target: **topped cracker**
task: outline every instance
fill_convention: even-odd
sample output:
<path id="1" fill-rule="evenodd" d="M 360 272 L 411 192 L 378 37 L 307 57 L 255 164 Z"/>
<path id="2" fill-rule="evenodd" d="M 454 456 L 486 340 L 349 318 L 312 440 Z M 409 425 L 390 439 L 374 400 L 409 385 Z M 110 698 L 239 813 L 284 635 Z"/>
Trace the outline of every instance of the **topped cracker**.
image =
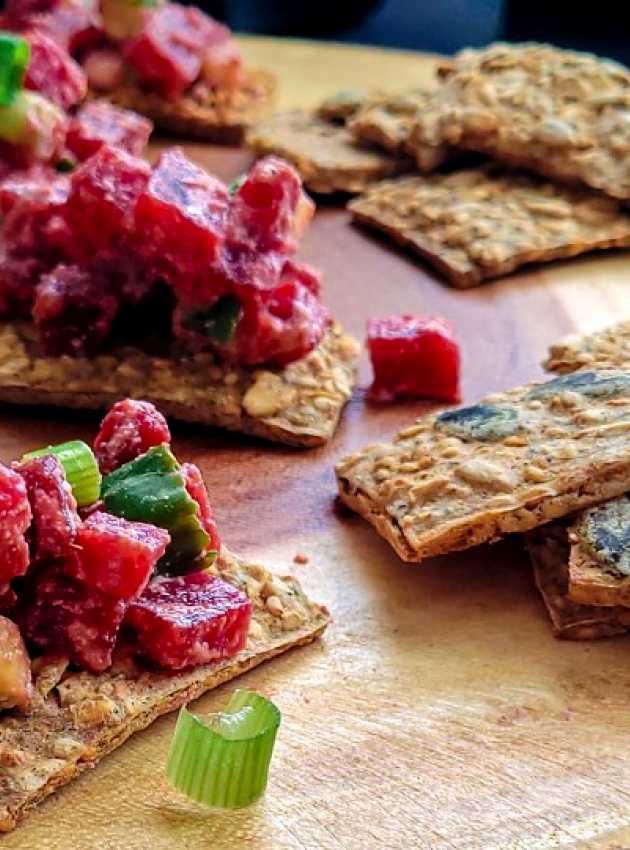
<path id="1" fill-rule="evenodd" d="M 520 167 L 527 167 L 559 180 L 582 183 L 620 199 L 630 198 L 630 71 L 615 62 L 539 44 L 508 45 L 499 43 L 482 50 L 464 50 L 455 58 L 452 70 L 444 75 L 443 83 L 416 123 L 410 142 L 424 157 L 427 147 L 437 149 L 447 145 L 479 151 Z"/>
<path id="2" fill-rule="evenodd" d="M 495 540 L 509 532 L 524 531 L 621 494 L 630 488 L 630 368 L 580 371 L 542 383 L 535 383 L 487 397 L 479 404 L 421 418 L 413 425 L 403 430 L 388 444 L 370 446 L 341 461 L 336 468 L 341 499 L 371 522 L 404 560 L 417 562 L 431 556 Z"/>
<path id="3" fill-rule="evenodd" d="M 599 365 L 623 366 L 630 364 L 630 321 L 625 321 L 591 334 L 575 335 L 569 336 L 557 343 L 550 346 L 548 358 L 543 364 L 545 369 L 562 373 L 570 372 L 586 366 Z"/>
<path id="4" fill-rule="evenodd" d="M 446 275 L 452 285 L 462 288 L 474 286 L 487 279 L 504 275 L 524 264 L 574 256 L 589 250 L 630 245 L 630 215 L 614 200 L 581 188 L 556 185 L 532 175 L 506 171 L 497 165 L 457 171 L 450 174 L 406 177 L 377 184 L 348 205 L 355 221 L 383 230 L 397 241 L 413 249 Z"/>

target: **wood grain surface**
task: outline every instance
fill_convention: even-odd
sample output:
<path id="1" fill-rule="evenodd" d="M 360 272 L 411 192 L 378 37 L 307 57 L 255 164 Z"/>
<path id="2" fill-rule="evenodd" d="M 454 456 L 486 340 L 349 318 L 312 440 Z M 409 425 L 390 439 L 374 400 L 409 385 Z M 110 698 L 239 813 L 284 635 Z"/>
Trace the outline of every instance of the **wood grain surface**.
<path id="1" fill-rule="evenodd" d="M 419 568 L 403 564 L 365 523 L 337 507 L 332 467 L 337 458 L 369 441 L 382 440 L 432 406 L 423 403 L 370 406 L 363 401 L 370 370 L 363 361 L 360 384 L 335 440 L 325 449 L 302 452 L 190 427 L 173 428 L 176 454 L 202 466 L 225 541 L 234 550 L 284 572 L 294 571 L 314 597 L 330 606 L 335 620 L 322 642 L 290 654 L 245 676 L 240 683 L 271 696 L 284 713 L 266 798 L 254 808 L 234 814 L 209 813 L 180 798 L 165 782 L 164 763 L 175 718 L 164 718 L 35 811 L 20 828 L 0 840 L 3 850 L 180 850 L 252 848 L 267 850 L 542 850 L 549 848 L 630 849 L 630 638 L 575 645 L 554 640 L 519 539 L 431 561 Z M 443 314 L 455 323 L 463 351 L 464 400 L 539 377 L 546 346 L 567 332 L 593 330 L 630 315 L 630 262 L 622 253 L 551 264 L 464 293 L 447 288 L 427 267 L 352 226 L 341 206 L 321 206 L 301 255 L 325 270 L 327 303 L 346 326 L 362 339 L 367 316 L 405 311 Z M 402 86 L 430 77 L 431 60 L 412 55 L 343 47 L 246 39 L 248 56 L 280 72 L 283 106 L 309 104 L 338 89 L 374 83 Z M 0 458 L 8 460 L 41 443 L 94 435 L 96 416 L 0 408 Z M 188 145 L 189 154 L 227 179 L 237 175 L 249 160 L 244 152 Z M 232 686 L 225 686 L 194 704 L 197 711 L 213 711 L 224 703 Z M 309 556 L 308 565 L 293 565 L 297 552 Z"/>

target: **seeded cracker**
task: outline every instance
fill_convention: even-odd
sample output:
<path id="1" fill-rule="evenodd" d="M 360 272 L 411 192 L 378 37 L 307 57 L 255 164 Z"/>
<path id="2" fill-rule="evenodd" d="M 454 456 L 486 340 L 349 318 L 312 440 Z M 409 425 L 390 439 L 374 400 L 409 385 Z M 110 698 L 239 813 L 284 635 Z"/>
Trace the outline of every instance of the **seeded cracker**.
<path id="1" fill-rule="evenodd" d="M 375 91 L 365 91 L 354 90 L 339 92 L 325 99 L 316 110 L 316 114 L 321 118 L 327 121 L 342 124 L 346 123 L 358 113 L 363 107 L 377 99 L 385 96 Z"/>
<path id="2" fill-rule="evenodd" d="M 463 288 L 475 286 L 484 280 L 504 275 L 527 263 L 547 261 L 577 255 L 590 250 L 630 245 L 630 216 L 613 200 L 580 188 L 561 187 L 533 176 L 510 172 L 492 166 L 484 168 L 457 171 L 448 175 L 414 176 L 383 182 L 368 189 L 364 195 L 350 202 L 349 207 L 355 221 L 382 230 L 402 245 L 412 248 L 444 274 L 453 286 Z"/>
<path id="3" fill-rule="evenodd" d="M 359 344 L 334 324 L 318 348 L 282 370 L 248 369 L 221 364 L 209 353 L 177 358 L 154 357 L 132 348 L 124 348 L 88 359 L 66 357 L 56 358 L 38 356 L 34 327 L 28 323 L 0 323 L 0 401 L 24 404 L 47 404 L 72 408 L 105 409 L 121 398 L 130 396 L 151 401 L 167 416 L 229 429 L 296 446 L 319 446 L 332 437 L 344 406 L 353 391 Z"/>
<path id="4" fill-rule="evenodd" d="M 495 540 L 508 533 L 526 531 L 560 517 L 620 495 L 630 489 L 630 368 L 585 370 L 487 397 L 479 404 L 425 417 L 398 434 L 390 444 L 370 446 L 339 462 L 337 472 L 341 499 L 372 523 L 405 561 L 418 562 L 425 558 Z"/>
<path id="5" fill-rule="evenodd" d="M 0 831 L 10 831 L 31 807 L 88 768 L 92 767 L 134 733 L 150 725 L 157 717 L 170 711 L 290 648 L 312 642 L 324 631 L 329 621 L 328 609 L 309 600 L 295 578 L 274 576 L 258 565 L 248 564 L 224 551 L 215 570 L 222 578 L 246 592 L 254 604 L 247 646 L 236 656 L 176 674 L 146 672 L 128 664 L 121 664 L 100 675 L 85 672 L 64 674 L 65 667 L 56 659 L 49 665 L 37 666 L 35 685 L 41 697 L 39 707 L 27 717 L 4 715 L 0 718 Z"/>
<path id="6" fill-rule="evenodd" d="M 274 154 L 285 158 L 295 166 L 307 187 L 314 192 L 323 193 L 341 192 L 355 193 L 363 191 L 370 184 L 408 169 L 409 161 L 377 149 L 358 145 L 350 132 L 344 125 L 323 119 L 312 113 L 301 111 L 293 111 L 276 115 L 256 127 L 248 134 L 247 143 L 259 155 Z"/>
<path id="7" fill-rule="evenodd" d="M 452 71 L 444 76 L 442 85 L 416 123 L 410 142 L 424 155 L 427 147 L 436 149 L 449 145 L 485 153 L 516 166 L 528 168 L 562 181 L 582 183 L 620 199 L 630 199 L 630 72 L 619 64 L 590 55 L 564 51 L 547 45 L 533 44 L 512 45 L 496 44 L 482 50 L 464 50 L 455 58 Z"/>
<path id="8" fill-rule="evenodd" d="M 535 579 L 549 613 L 555 635 L 560 638 L 583 640 L 609 637 L 630 631 L 630 609 L 622 607 L 599 607 L 591 605 L 578 604 L 570 599 L 568 593 L 569 571 L 568 567 L 570 546 L 566 526 L 562 523 L 551 523 L 526 535 L 526 544 L 533 563 Z"/>
<path id="9" fill-rule="evenodd" d="M 595 333 L 582 335 L 573 335 L 550 347 L 548 359 L 543 364 L 546 370 L 562 373 L 567 373 L 586 366 L 598 365 L 608 365 L 619 366 L 630 365 L 630 321 L 626 321 L 617 324 Z"/>

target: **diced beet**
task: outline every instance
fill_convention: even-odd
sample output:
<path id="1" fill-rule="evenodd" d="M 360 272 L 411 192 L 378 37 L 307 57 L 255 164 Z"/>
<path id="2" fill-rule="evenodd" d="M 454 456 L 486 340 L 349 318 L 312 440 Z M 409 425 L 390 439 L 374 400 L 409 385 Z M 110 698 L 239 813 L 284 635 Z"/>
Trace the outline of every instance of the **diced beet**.
<path id="1" fill-rule="evenodd" d="M 17 596 L 15 592 L 8 583 L 6 584 L 0 584 L 0 613 L 8 613 L 14 608 L 17 601 Z"/>
<path id="2" fill-rule="evenodd" d="M 191 162 L 179 148 L 172 148 L 163 153 L 153 171 L 146 188 L 139 197 L 135 211 L 136 234 L 154 263 L 159 265 L 161 272 L 181 294 L 188 291 L 216 258 L 220 248 L 229 202 L 229 194 L 224 184 Z"/>
<path id="3" fill-rule="evenodd" d="M 35 561 L 63 557 L 71 551 L 80 525 L 76 502 L 60 461 L 53 455 L 40 456 L 15 466 L 15 471 L 19 473 L 25 481 L 33 518 L 28 537 L 30 544 L 31 559 Z"/>
<path id="4" fill-rule="evenodd" d="M 24 257 L 8 252 L 4 246 L 0 245 L 0 318 L 29 318 L 37 282 L 44 269 L 41 262 L 33 257 Z"/>
<path id="5" fill-rule="evenodd" d="M 24 575 L 29 565 L 29 551 L 25 535 L 30 525 L 32 516 L 25 483 L 19 474 L 0 463 L 0 585 L 4 586 L 14 577 Z"/>
<path id="6" fill-rule="evenodd" d="M 232 200 L 228 237 L 238 242 L 251 242 L 260 250 L 279 250 L 285 252 L 294 252 L 298 240 L 314 214 L 314 203 L 303 193 L 300 177 L 294 168 L 285 161 L 274 156 L 268 156 L 255 163 Z"/>
<path id="7" fill-rule="evenodd" d="M 208 548 L 219 553 L 221 544 L 213 511 L 209 499 L 207 489 L 200 470 L 197 466 L 191 463 L 181 464 L 181 472 L 183 476 L 186 489 L 190 497 L 196 502 L 199 507 L 197 514 L 203 527 L 210 539 Z"/>
<path id="8" fill-rule="evenodd" d="M 119 51 L 111 48 L 99 48 L 91 51 L 82 61 L 82 65 L 87 77 L 90 88 L 97 91 L 104 92 L 112 91 L 123 83 L 125 71 L 124 60 Z"/>
<path id="9" fill-rule="evenodd" d="M 105 101 L 92 101 L 81 108 L 70 122 L 67 138 L 67 146 L 81 162 L 92 155 L 104 144 L 121 149 L 135 156 L 139 156 L 143 153 L 153 128 L 152 122 L 130 110 L 119 108 Z"/>
<path id="10" fill-rule="evenodd" d="M 243 78 L 243 59 L 241 51 L 237 43 L 231 38 L 219 44 L 211 45 L 205 53 L 201 74 L 204 81 L 211 87 L 230 90 L 239 86 Z"/>
<path id="11" fill-rule="evenodd" d="M 0 616 L 0 710 L 9 709 L 17 706 L 23 709 L 28 708 L 31 703 L 33 695 L 30 660 L 18 627 L 15 623 L 4 616 Z"/>
<path id="12" fill-rule="evenodd" d="M 150 173 L 149 165 L 140 159 L 108 145 L 102 145 L 95 154 L 87 160 L 72 174 L 70 192 L 66 207 L 66 215 L 77 236 L 86 243 L 87 248 L 98 249 L 107 247 L 117 238 L 126 232 L 132 224 L 133 210 L 138 197 L 146 186 Z"/>
<path id="13" fill-rule="evenodd" d="M 77 538 L 77 548 L 73 558 L 65 560 L 67 572 L 87 586 L 117 599 L 131 599 L 141 594 L 147 584 L 157 562 L 164 554 L 170 539 L 167 531 L 149 524 L 129 521 L 98 511 L 89 516 L 80 528 Z"/>
<path id="14" fill-rule="evenodd" d="M 11 29 L 27 29 L 36 30 L 43 33 L 56 42 L 60 47 L 74 55 L 97 43 L 100 39 L 100 19 L 97 0 L 22 0 L 8 0 L 6 7 Z"/>
<path id="15" fill-rule="evenodd" d="M 293 259 L 287 259 L 284 264 L 281 274 L 282 280 L 289 282 L 293 281 L 300 284 L 310 291 L 314 296 L 319 297 L 321 292 L 321 272 L 307 264 L 295 262 Z"/>
<path id="16" fill-rule="evenodd" d="M 147 16 L 142 32 L 127 44 L 124 55 L 142 81 L 167 99 L 176 99 L 199 77 L 206 52 L 211 44 L 218 44 L 226 40 L 229 34 L 225 28 L 196 8 L 175 3 L 167 3 L 155 9 Z"/>
<path id="17" fill-rule="evenodd" d="M 24 36 L 30 44 L 31 55 L 24 81 L 25 88 L 40 92 L 49 100 L 66 110 L 83 100 L 87 92 L 87 80 L 83 71 L 64 48 L 43 33 L 36 31 L 30 31 Z"/>
<path id="18" fill-rule="evenodd" d="M 50 11 L 57 4 L 58 0 L 6 0 L 4 7 L 4 12 L 7 23 L 13 26 L 21 26 L 31 15 Z"/>
<path id="19" fill-rule="evenodd" d="M 68 574 L 62 561 L 43 564 L 34 573 L 21 594 L 16 616 L 24 637 L 42 651 L 66 654 L 82 668 L 97 673 L 101 672 L 110 666 L 112 652 L 127 605 L 123 599 L 115 599 L 99 591 L 91 589 Z"/>
<path id="20" fill-rule="evenodd" d="M 106 475 L 147 451 L 152 447 L 165 443 L 170 443 L 171 437 L 166 419 L 151 403 L 127 398 L 115 403 L 104 418 L 94 442 L 94 450 L 102 474 Z"/>
<path id="21" fill-rule="evenodd" d="M 66 199 L 69 188 L 69 179 L 67 175 L 60 174 L 51 166 L 38 163 L 25 170 L 14 171 L 0 180 L 0 214 L 5 215 L 20 201 L 36 202 L 42 199 L 47 200 L 51 192 L 51 185 L 61 204 Z"/>
<path id="22" fill-rule="evenodd" d="M 370 398 L 379 401 L 390 401 L 397 398 L 425 398 L 455 402 L 459 401 L 460 356 L 459 347 L 454 338 L 452 325 L 440 317 L 418 317 L 404 315 L 370 320 L 368 324 L 368 348 L 374 371 L 374 381 L 370 389 Z"/>
<path id="23" fill-rule="evenodd" d="M 253 604 L 244 593 L 221 579 L 202 571 L 174 578 L 158 578 L 149 584 L 141 597 L 129 605 L 125 621 L 135 635 L 138 652 L 153 663 L 167 670 L 178 670 L 207 663 L 211 660 L 233 656 L 245 646 Z"/>

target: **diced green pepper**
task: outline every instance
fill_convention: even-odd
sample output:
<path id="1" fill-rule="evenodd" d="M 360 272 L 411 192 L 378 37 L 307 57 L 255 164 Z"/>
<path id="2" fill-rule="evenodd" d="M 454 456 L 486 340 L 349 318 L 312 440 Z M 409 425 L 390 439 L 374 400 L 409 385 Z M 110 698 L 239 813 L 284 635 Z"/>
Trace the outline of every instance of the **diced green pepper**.
<path id="1" fill-rule="evenodd" d="M 4 32 L 0 32 L 0 106 L 5 107 L 11 104 L 22 87 L 24 77 L 30 58 L 30 44 L 24 39 L 14 34 Z"/>
<path id="2" fill-rule="evenodd" d="M 230 341 L 242 316 L 242 306 L 237 298 L 230 296 L 222 296 L 210 309 L 197 311 L 187 315 L 183 323 L 187 329 L 198 333 L 208 338 L 224 344 Z"/>

